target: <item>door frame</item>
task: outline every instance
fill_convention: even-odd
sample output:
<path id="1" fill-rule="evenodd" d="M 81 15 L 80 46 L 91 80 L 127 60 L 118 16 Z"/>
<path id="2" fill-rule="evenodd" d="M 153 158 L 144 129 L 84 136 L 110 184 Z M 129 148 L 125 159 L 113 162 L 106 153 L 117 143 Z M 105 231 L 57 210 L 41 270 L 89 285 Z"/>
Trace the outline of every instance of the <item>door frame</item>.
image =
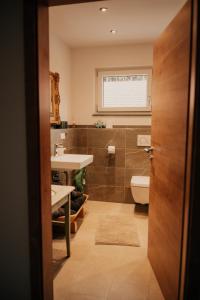
<path id="1" fill-rule="evenodd" d="M 29 225 L 30 270 L 31 284 L 31 298 L 34 300 L 53 300 L 53 294 L 52 254 L 52 236 L 51 213 L 51 204 L 50 200 L 51 196 L 50 186 L 51 182 L 50 149 L 50 133 L 49 78 L 49 39 L 48 6 L 87 2 L 91 2 L 94 0 L 70 0 L 66 1 L 46 0 L 28 1 L 24 0 L 24 58 L 26 105 L 26 124 L 27 146 L 28 180 L 28 189 L 29 205 L 28 209 Z"/>
<path id="2" fill-rule="evenodd" d="M 49 200 L 51 196 L 50 189 L 50 132 L 49 109 L 49 44 L 48 37 L 49 33 L 48 16 L 48 6 L 101 1 L 101 0 L 40 0 L 36 1 L 24 1 L 24 44 L 25 66 L 26 96 L 26 125 L 28 145 L 27 162 L 28 160 L 28 174 L 29 211 L 30 261 L 31 285 L 32 299 L 43 300 L 53 300 L 52 252 L 51 211 L 51 204 Z M 197 299 L 193 294 L 199 290 L 198 281 L 198 274 L 200 262 L 198 255 L 200 252 L 200 239 L 198 236 L 198 229 L 200 225 L 200 219 L 198 215 L 200 211 L 200 187 L 197 182 L 200 182 L 200 59 L 199 55 L 200 47 L 200 21 L 197 15 L 198 0 L 193 0 L 195 9 L 194 12 L 193 35 L 193 56 L 192 65 L 190 103 L 190 117 L 188 121 L 188 145 L 187 176 L 185 184 L 185 220 L 183 233 L 182 263 L 180 289 L 180 299 L 188 299 L 189 294 L 191 299 Z"/>
<path id="3" fill-rule="evenodd" d="M 200 223 L 199 213 L 200 213 L 200 167 L 200 26 L 199 1 L 195 0 L 193 2 L 193 13 L 192 36 L 192 48 L 191 67 L 190 90 L 189 117 L 188 120 L 188 135 L 187 154 L 186 171 L 185 194 L 185 210 L 184 217 L 185 221 L 183 225 L 183 236 L 182 259 L 181 277 L 180 286 L 180 299 L 187 300 L 187 299 L 196 300 L 200 296 L 199 278 L 200 256 L 200 236 L 198 230 Z"/>

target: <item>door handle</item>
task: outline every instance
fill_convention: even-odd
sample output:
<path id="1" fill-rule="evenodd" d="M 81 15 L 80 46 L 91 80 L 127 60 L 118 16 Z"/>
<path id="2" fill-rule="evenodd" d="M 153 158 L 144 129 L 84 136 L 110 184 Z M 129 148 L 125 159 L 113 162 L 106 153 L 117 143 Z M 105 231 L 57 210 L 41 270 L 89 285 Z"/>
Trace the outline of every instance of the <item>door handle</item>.
<path id="1" fill-rule="evenodd" d="M 155 149 L 152 147 L 148 147 L 150 148 L 144 148 L 144 151 L 147 153 L 153 153 L 151 152 Z"/>

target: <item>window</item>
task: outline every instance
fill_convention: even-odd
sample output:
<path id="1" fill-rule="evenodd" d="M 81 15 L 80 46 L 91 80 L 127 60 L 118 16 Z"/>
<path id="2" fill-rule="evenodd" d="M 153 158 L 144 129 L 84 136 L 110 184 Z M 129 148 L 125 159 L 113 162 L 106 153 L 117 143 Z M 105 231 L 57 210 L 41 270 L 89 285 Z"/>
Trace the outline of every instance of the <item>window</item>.
<path id="1" fill-rule="evenodd" d="M 128 69 L 121 70 L 97 71 L 97 96 L 98 100 L 97 109 L 98 112 L 136 112 L 151 111 L 151 103 L 150 99 L 151 85 L 151 78 L 152 72 L 151 68 L 146 69 L 142 68 L 128 70 Z"/>

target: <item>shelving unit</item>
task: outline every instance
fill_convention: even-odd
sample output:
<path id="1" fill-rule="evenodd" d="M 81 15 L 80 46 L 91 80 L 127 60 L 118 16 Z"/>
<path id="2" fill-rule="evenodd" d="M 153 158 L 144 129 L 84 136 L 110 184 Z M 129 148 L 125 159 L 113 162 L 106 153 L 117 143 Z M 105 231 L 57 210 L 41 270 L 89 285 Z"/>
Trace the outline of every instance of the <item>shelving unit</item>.
<path id="1" fill-rule="evenodd" d="M 80 218 L 84 218 L 85 214 L 85 205 L 87 201 L 89 196 L 86 194 L 83 195 L 86 197 L 86 198 L 84 202 L 77 212 L 75 213 L 77 214 L 70 215 L 71 229 L 71 233 L 76 233 L 78 228 L 77 223 L 77 219 Z M 56 225 L 64 226 L 65 218 L 65 216 L 61 216 L 56 219 L 57 220 L 52 220 L 52 222 L 55 226 Z"/>

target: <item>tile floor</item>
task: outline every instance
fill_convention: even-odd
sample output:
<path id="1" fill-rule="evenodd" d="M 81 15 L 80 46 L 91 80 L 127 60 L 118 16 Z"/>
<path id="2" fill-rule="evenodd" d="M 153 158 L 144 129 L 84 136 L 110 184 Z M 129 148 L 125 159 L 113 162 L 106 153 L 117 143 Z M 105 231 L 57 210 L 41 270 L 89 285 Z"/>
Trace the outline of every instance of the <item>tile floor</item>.
<path id="1" fill-rule="evenodd" d="M 95 233 L 98 223 L 99 217 L 108 212 L 117 213 L 134 214 L 133 205 L 116 203 L 88 201 L 87 206 L 87 213 L 76 234 L 72 237 L 71 246 L 71 257 L 63 263 L 62 267 L 57 274 L 54 280 L 54 299 L 57 300 L 164 300 L 151 267 L 147 258 L 147 244 L 148 218 L 146 214 L 139 212 L 135 212 L 135 216 L 141 247 L 120 246 L 100 245 L 95 245 Z M 62 238 L 56 238 L 53 242 L 53 249 L 64 255 L 65 245 L 65 240 Z"/>

